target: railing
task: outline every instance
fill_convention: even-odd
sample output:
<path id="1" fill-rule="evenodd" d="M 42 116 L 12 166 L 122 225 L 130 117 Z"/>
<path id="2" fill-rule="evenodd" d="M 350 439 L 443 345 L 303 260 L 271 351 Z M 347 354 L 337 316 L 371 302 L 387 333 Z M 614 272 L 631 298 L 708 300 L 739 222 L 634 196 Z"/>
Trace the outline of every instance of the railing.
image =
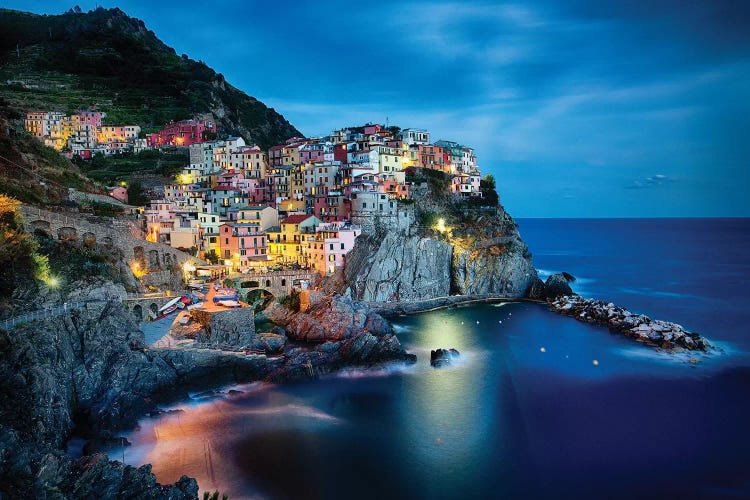
<path id="1" fill-rule="evenodd" d="M 32 321 L 40 320 L 66 313 L 75 309 L 80 309 L 85 307 L 89 304 L 96 303 L 119 302 L 119 298 L 108 298 L 104 299 L 94 299 L 83 301 L 66 302 L 61 306 L 57 306 L 38 310 L 27 313 L 4 320 L 0 323 L 3 329 L 8 330 L 19 324 L 23 324 Z"/>

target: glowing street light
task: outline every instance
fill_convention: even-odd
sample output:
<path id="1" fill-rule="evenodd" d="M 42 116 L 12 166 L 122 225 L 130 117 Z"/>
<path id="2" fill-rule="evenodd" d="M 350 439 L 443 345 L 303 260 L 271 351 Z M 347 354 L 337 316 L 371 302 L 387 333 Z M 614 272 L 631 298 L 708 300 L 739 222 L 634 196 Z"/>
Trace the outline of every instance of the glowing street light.
<path id="1" fill-rule="evenodd" d="M 55 289 L 59 287 L 60 283 L 60 281 L 59 277 L 52 275 L 51 275 L 47 278 L 46 282 L 47 286 L 51 289 Z"/>

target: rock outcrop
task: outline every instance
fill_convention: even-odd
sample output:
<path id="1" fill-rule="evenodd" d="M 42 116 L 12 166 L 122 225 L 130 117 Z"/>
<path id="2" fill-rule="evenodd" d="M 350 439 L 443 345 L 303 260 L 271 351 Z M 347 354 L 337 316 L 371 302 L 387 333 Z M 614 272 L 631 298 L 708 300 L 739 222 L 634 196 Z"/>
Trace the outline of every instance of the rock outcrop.
<path id="1" fill-rule="evenodd" d="M 450 295 L 451 289 L 451 272 L 452 248 L 450 244 L 435 238 L 416 235 L 411 236 L 402 232 L 388 232 L 373 248 L 372 241 L 357 243 L 360 247 L 352 252 L 358 252 L 350 257 L 349 261 L 360 259 L 361 265 L 347 268 L 347 281 L 350 285 L 351 293 L 355 299 L 370 302 L 403 301 L 411 301 L 428 299 Z"/>
<path id="2" fill-rule="evenodd" d="M 92 298 L 91 293 L 115 296 L 113 300 L 87 303 L 86 307 L 0 332 L 0 493 L 11 496 L 49 497 L 52 493 L 66 497 L 141 498 L 196 498 L 196 481 L 186 478 L 171 486 L 157 485 L 149 467 L 134 468 L 110 461 L 102 456 L 88 456 L 77 461 L 65 455 L 62 449 L 72 432 L 102 443 L 111 439 L 118 430 L 133 426 L 141 416 L 156 409 L 156 404 L 185 396 L 186 389 L 207 389 L 225 384 L 257 380 L 284 381 L 314 377 L 347 366 L 369 366 L 392 361 L 413 362 L 415 357 L 406 353 L 385 319 L 350 299 L 342 297 L 320 299 L 305 312 L 283 316 L 295 345 L 289 345 L 283 330 L 244 336 L 243 330 L 253 318 L 234 312 L 213 325 L 243 339 L 232 352 L 203 348 L 147 349 L 143 335 L 119 300 L 118 289 L 99 284 L 77 295 L 82 302 Z M 268 358 L 257 353 L 274 354 Z"/>
<path id="3" fill-rule="evenodd" d="M 416 361 L 416 356 L 407 353 L 394 334 L 391 324 L 380 315 L 372 311 L 366 306 L 347 297 L 335 296 L 325 298 L 312 306 L 307 311 L 295 313 L 286 324 L 286 335 L 298 343 L 285 349 L 283 363 L 268 378 L 274 381 L 286 381 L 324 374 L 346 366 L 370 366 L 391 362 L 401 362 L 412 363 Z"/>
<path id="4" fill-rule="evenodd" d="M 148 405 L 148 398 L 161 388 L 172 386 L 178 379 L 178 374 L 158 353 L 146 351 L 143 336 L 119 302 L 102 302 L 42 321 L 18 326 L 11 332 L 0 331 L 0 420 L 2 424 L 0 434 L 0 486 L 12 496 L 14 492 L 65 490 L 75 497 L 75 491 L 116 491 L 136 491 L 122 482 L 143 482 L 147 475 L 127 469 L 113 469 L 103 463 L 97 466 L 111 483 L 85 484 L 89 481 L 103 481 L 101 475 L 87 475 L 88 468 L 78 468 L 59 452 L 75 427 L 88 429 L 90 433 L 106 432 L 127 422 L 133 423 Z M 179 493 L 176 488 L 173 498 L 190 497 Z"/>
<path id="5" fill-rule="evenodd" d="M 441 349 L 431 350 L 430 363 L 432 367 L 440 368 L 452 365 L 452 361 L 460 355 L 459 351 L 453 348 L 447 349 L 439 348 Z"/>
<path id="6" fill-rule="evenodd" d="M 615 306 L 614 304 L 592 299 L 585 299 L 579 296 L 561 296 L 551 302 L 551 311 L 573 317 L 581 321 L 595 324 L 608 326 L 610 331 L 626 335 L 646 344 L 672 350 L 681 349 L 707 351 L 711 346 L 709 342 L 699 334 L 686 331 L 681 325 L 659 320 L 653 320 L 647 316 L 632 313 L 626 309 Z"/>
<path id="7" fill-rule="evenodd" d="M 476 220 L 444 233 L 421 229 L 387 230 L 382 238 L 371 236 L 359 237 L 348 257 L 346 272 L 347 293 L 357 300 L 369 302 L 405 302 L 424 301 L 452 295 L 493 295 L 514 298 L 523 298 L 537 277 L 528 248 L 521 238 L 513 220 L 500 207 L 497 214 L 486 214 Z"/>

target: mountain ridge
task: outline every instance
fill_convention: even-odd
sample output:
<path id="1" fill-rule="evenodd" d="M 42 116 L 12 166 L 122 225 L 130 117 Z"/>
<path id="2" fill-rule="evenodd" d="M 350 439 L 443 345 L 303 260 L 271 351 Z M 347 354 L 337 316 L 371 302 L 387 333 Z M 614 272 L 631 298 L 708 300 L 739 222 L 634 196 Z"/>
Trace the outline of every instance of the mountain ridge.
<path id="1" fill-rule="evenodd" d="M 192 60 L 185 54 L 179 55 L 148 29 L 143 21 L 129 16 L 119 8 L 107 9 L 100 7 L 87 13 L 72 10 L 58 15 L 42 15 L 0 8 L 0 90 L 11 107 L 18 113 L 34 109 L 46 109 L 70 112 L 90 108 L 109 113 L 107 123 L 140 125 L 146 131 L 154 131 L 166 123 L 199 115 L 212 114 L 221 133 L 237 135 L 264 148 L 302 134 L 277 111 L 228 83 L 223 76 L 201 61 Z"/>

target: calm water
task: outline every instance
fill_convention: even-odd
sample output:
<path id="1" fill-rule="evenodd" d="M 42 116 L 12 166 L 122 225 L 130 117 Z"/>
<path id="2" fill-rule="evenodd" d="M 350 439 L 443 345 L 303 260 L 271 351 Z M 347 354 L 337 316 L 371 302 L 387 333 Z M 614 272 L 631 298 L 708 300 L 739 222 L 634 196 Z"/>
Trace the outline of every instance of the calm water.
<path id="1" fill-rule="evenodd" d="M 209 400 L 198 399 L 178 405 L 185 412 L 157 419 L 146 418 L 129 438 L 135 444 L 124 452 L 129 464 L 151 463 L 159 481 L 174 482 L 182 473 L 196 477 L 203 490 L 219 489 L 234 498 L 384 498 L 388 497 L 479 498 L 749 498 L 750 492 L 750 336 L 747 325 L 750 320 L 750 220 L 681 220 L 520 220 L 520 227 L 540 270 L 565 270 L 580 278 L 573 287 L 582 294 L 606 299 L 653 317 L 671 320 L 704 334 L 722 348 L 722 353 L 708 356 L 667 355 L 530 304 L 471 307 L 400 318 L 395 326 L 403 343 L 420 358 L 417 365 L 374 372 L 348 372 L 322 380 L 289 386 L 254 384 L 232 388 L 244 391 Z M 429 367 L 429 349 L 452 346 L 463 352 L 459 365 L 438 371 Z"/>

